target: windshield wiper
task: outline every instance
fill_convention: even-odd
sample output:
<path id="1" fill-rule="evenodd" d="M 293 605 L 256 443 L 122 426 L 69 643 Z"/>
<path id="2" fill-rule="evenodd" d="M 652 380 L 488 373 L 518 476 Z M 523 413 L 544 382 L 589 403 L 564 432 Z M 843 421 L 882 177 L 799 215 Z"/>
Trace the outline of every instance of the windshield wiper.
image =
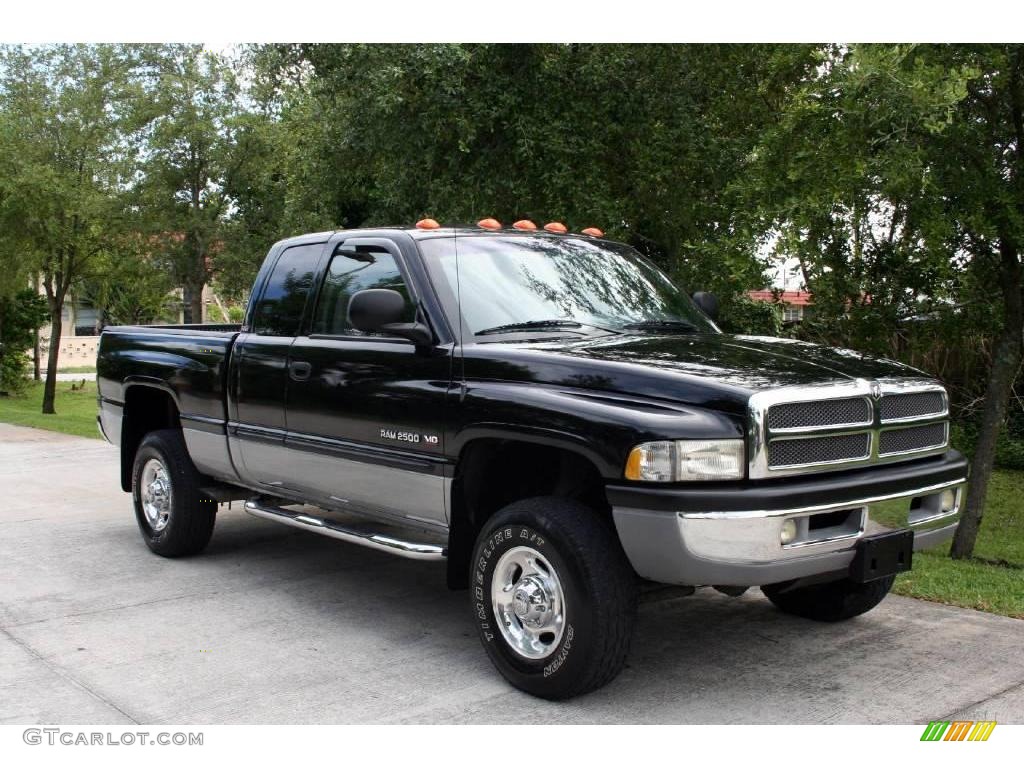
<path id="1" fill-rule="evenodd" d="M 582 324 L 578 322 L 570 320 L 554 319 L 540 320 L 527 321 L 502 325 L 478 331 L 475 335 L 488 335 L 508 332 L 551 329 L 568 328 L 581 328 Z"/>
<path id="2" fill-rule="evenodd" d="M 689 333 L 698 331 L 698 328 L 693 324 L 684 320 L 650 320 L 648 321 L 640 321 L 626 324 L 621 328 L 632 330 L 645 330 Z"/>

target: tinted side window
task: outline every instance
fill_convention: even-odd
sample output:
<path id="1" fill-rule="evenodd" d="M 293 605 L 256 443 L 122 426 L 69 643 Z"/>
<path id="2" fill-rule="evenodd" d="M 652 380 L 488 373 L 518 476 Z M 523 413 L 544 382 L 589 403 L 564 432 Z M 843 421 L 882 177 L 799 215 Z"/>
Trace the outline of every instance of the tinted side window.
<path id="1" fill-rule="evenodd" d="M 282 336 L 293 336 L 297 335 L 307 297 L 312 286 L 316 266 L 323 245 L 319 243 L 288 248 L 280 256 L 268 280 L 262 297 L 254 314 L 253 331 L 259 335 Z"/>
<path id="2" fill-rule="evenodd" d="M 318 303 L 312 333 L 330 335 L 379 335 L 362 333 L 348 325 L 348 306 L 351 296 L 358 291 L 371 288 L 385 288 L 395 290 L 402 294 L 406 301 L 406 313 L 402 320 L 409 323 L 414 319 L 415 311 L 403 279 L 393 256 L 386 251 L 373 249 L 361 249 L 356 252 L 338 251 L 332 256 Z"/>

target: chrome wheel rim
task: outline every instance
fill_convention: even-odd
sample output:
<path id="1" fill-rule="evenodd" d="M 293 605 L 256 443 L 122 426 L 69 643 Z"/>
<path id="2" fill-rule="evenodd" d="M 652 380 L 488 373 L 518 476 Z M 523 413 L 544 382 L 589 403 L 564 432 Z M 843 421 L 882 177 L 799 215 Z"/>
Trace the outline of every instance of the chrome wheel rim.
<path id="1" fill-rule="evenodd" d="M 172 499 L 172 491 L 170 478 L 167 469 L 159 459 L 153 458 L 148 460 L 143 467 L 140 479 L 141 503 L 147 522 L 154 532 L 161 532 L 168 523 L 171 511 Z"/>
<path id="2" fill-rule="evenodd" d="M 553 653 L 562 638 L 565 625 L 565 607 L 563 591 L 558 574 L 548 559 L 530 547 L 520 546 L 509 550 L 500 557 L 495 567 L 491 585 L 492 607 L 501 633 L 506 642 L 518 655 L 531 660 L 543 659 Z"/>

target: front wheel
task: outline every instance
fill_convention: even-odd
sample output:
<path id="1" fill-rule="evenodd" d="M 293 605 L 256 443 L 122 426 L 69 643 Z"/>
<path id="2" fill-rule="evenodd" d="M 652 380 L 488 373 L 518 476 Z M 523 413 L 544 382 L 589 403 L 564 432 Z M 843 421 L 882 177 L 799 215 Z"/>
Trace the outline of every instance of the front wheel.
<path id="1" fill-rule="evenodd" d="M 776 607 L 785 612 L 814 620 L 829 622 L 843 621 L 865 613 L 877 606 L 887 596 L 896 577 L 890 576 L 863 583 L 858 583 L 845 579 L 788 590 L 782 585 L 766 585 L 761 588 L 763 592 Z"/>
<path id="2" fill-rule="evenodd" d="M 565 499 L 545 497 L 518 501 L 502 509 L 486 522 L 475 545 L 472 569 L 471 603 L 480 638 L 491 660 L 504 677 L 516 687 L 538 697 L 561 700 L 592 691 L 611 681 L 625 665 L 636 612 L 636 580 L 611 525 L 590 507 Z"/>
<path id="3" fill-rule="evenodd" d="M 181 432 L 177 430 L 160 430 L 149 433 L 139 446 L 134 462 L 132 490 L 136 518 L 141 533 L 148 547 L 157 554 L 167 557 L 175 557 L 196 554 L 205 548 L 212 534 L 216 513 L 216 502 L 200 491 L 200 477 L 189 456 Z"/>

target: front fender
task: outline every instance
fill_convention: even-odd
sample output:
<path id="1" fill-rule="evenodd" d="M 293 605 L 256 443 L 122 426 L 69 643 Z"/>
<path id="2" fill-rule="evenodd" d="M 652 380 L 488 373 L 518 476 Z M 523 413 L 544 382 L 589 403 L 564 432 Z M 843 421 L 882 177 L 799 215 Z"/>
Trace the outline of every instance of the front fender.
<path id="1" fill-rule="evenodd" d="M 510 382 L 468 383 L 459 410 L 460 418 L 448 442 L 449 449 L 456 457 L 471 440 L 482 438 L 516 439 L 569 450 L 586 457 L 606 480 L 621 479 L 628 452 L 639 443 L 660 439 L 743 438 L 741 418 L 707 409 L 669 402 L 562 387 Z"/>

